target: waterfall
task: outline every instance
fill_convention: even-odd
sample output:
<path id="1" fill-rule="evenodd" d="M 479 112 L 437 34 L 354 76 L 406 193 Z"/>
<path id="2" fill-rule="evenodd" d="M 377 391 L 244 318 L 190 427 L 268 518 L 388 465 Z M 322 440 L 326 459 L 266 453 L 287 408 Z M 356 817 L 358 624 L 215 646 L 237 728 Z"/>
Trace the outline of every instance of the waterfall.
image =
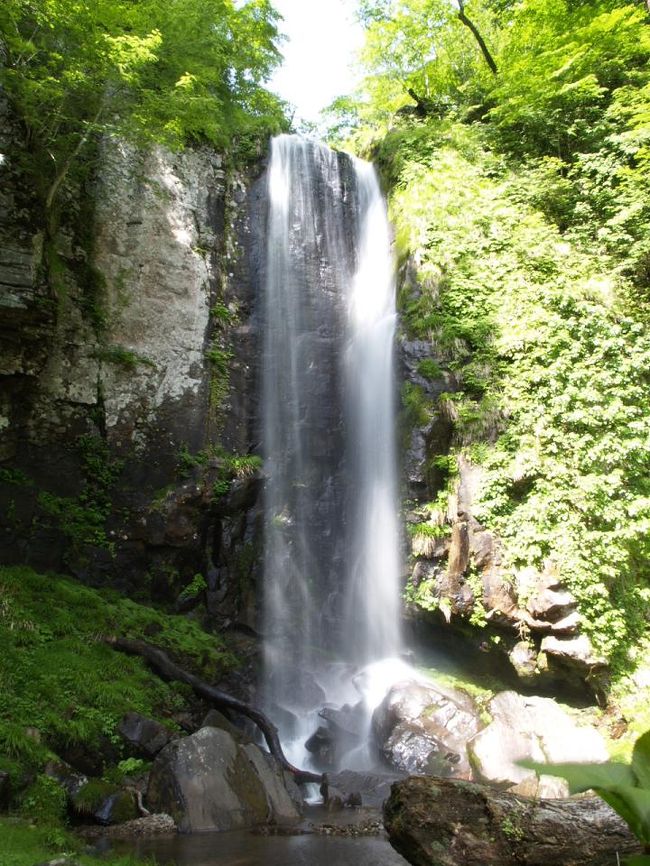
<path id="1" fill-rule="evenodd" d="M 398 533 L 396 515 L 393 348 L 395 321 L 393 269 L 386 211 L 373 168 L 369 164 L 294 136 L 283 135 L 273 139 L 268 176 L 262 406 L 265 468 L 264 517 L 264 702 L 286 741 L 302 742 L 314 724 L 311 715 L 326 702 L 359 702 L 361 667 L 399 653 Z"/>

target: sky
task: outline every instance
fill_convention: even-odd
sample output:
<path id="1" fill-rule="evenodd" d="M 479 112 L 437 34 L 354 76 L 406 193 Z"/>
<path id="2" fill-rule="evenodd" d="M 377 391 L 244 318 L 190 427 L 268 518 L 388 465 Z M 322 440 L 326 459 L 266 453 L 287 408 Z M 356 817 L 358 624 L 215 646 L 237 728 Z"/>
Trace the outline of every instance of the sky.
<path id="1" fill-rule="evenodd" d="M 351 70 L 356 50 L 362 45 L 362 27 L 354 21 L 355 0 L 273 0 L 273 5 L 284 18 L 279 24 L 279 30 L 289 38 L 279 46 L 285 60 L 269 82 L 269 88 L 296 107 L 295 121 L 317 122 L 320 111 L 337 96 L 349 93 L 354 88 L 355 80 Z"/>

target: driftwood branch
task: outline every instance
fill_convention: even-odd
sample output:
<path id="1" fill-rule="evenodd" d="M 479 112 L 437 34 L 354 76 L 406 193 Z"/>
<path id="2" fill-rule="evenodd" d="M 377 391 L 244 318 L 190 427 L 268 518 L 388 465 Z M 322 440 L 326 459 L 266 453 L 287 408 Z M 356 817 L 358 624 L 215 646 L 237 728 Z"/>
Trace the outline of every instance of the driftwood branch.
<path id="1" fill-rule="evenodd" d="M 639 844 L 622 820 L 601 799 L 594 797 L 560 800 L 538 800 L 501 792 L 483 785 L 437 778 L 414 777 L 394 783 L 384 809 L 384 820 L 391 844 L 414 866 L 559 866 L 615 866 L 618 855 L 640 852 Z"/>
<path id="2" fill-rule="evenodd" d="M 498 74 L 498 68 L 483 38 L 475 24 L 467 17 L 464 7 L 464 0 L 458 0 L 459 6 L 459 11 L 458 16 L 460 21 L 472 32 L 487 64 L 494 75 Z"/>
<path id="3" fill-rule="evenodd" d="M 322 775 L 299 769 L 293 766 L 284 755 L 276 727 L 262 711 L 220 690 L 175 664 L 164 651 L 143 641 L 109 637 L 105 641 L 116 649 L 126 653 L 143 657 L 159 676 L 167 680 L 174 680 L 188 684 L 198 696 L 206 700 L 216 708 L 234 711 L 252 720 L 258 727 L 264 736 L 270 752 L 283 768 L 293 775 L 297 783 L 321 783 Z"/>

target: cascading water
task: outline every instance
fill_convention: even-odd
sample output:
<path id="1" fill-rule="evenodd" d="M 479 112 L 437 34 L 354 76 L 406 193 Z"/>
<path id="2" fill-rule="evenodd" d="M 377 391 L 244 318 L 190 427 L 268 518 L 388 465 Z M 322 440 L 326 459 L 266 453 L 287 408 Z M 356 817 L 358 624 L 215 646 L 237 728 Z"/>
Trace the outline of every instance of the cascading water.
<path id="1" fill-rule="evenodd" d="M 275 720 L 292 759 L 304 762 L 303 742 L 317 724 L 316 712 L 326 703 L 364 705 L 362 726 L 369 727 L 370 711 L 391 685 L 378 662 L 400 651 L 394 419 L 393 345 L 395 322 L 393 271 L 387 215 L 373 168 L 368 164 L 291 135 L 273 139 L 268 178 L 269 202 L 264 314 L 263 399 L 263 434 L 265 461 L 265 671 L 263 697 L 268 712 Z"/>

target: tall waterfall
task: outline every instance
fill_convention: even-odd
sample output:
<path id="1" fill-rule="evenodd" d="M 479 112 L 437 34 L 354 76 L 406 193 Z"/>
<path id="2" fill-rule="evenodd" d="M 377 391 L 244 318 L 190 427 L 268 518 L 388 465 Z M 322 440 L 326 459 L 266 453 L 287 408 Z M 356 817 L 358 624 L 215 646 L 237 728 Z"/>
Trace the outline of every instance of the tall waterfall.
<path id="1" fill-rule="evenodd" d="M 265 463 L 265 555 L 264 566 L 265 702 L 285 739 L 303 736 L 309 726 L 296 730 L 296 717 L 302 721 L 326 702 L 359 701 L 359 668 L 398 653 L 400 648 L 394 423 L 393 343 L 395 323 L 393 270 L 387 216 L 375 173 L 370 165 L 300 138 L 284 135 L 273 140 L 268 176 L 268 212 L 264 318 L 263 391 L 263 436 Z"/>

